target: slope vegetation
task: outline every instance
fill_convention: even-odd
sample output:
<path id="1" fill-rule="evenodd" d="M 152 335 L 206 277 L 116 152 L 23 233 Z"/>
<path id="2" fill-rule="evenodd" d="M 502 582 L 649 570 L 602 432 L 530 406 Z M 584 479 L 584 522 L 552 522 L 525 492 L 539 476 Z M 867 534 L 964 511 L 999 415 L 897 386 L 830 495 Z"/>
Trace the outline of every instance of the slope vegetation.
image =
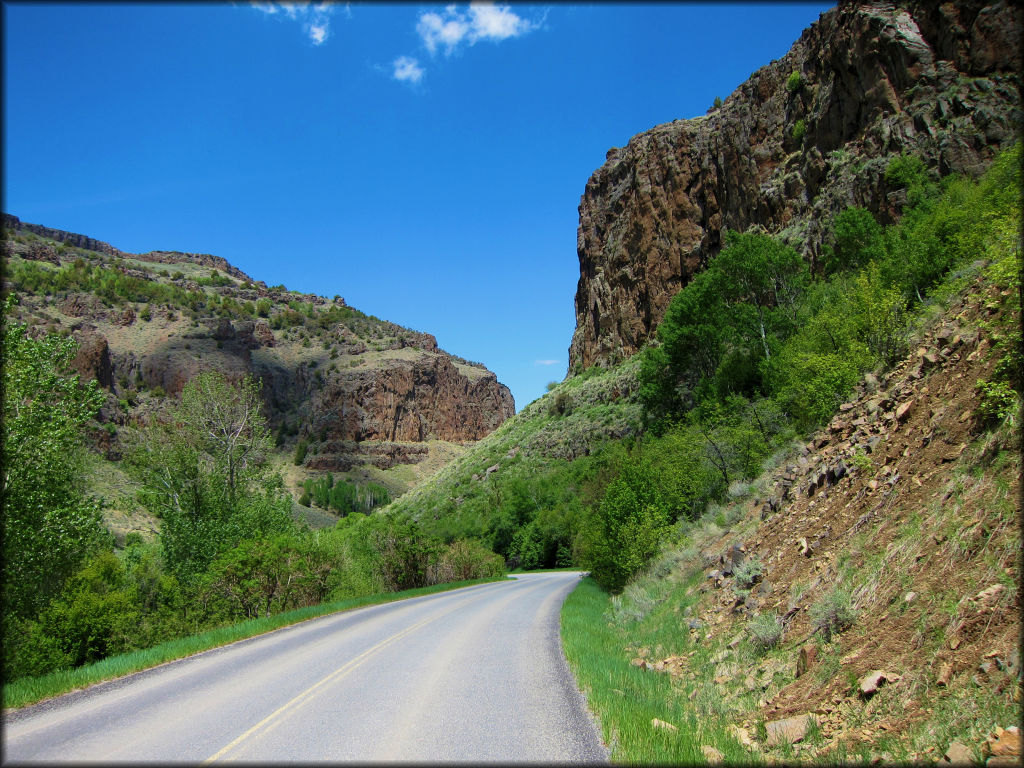
<path id="1" fill-rule="evenodd" d="M 261 382 L 265 412 L 280 451 L 279 462 L 297 499 L 305 483 L 330 473 L 359 487 L 371 483 L 386 487 L 391 497 L 399 495 L 473 441 L 489 433 L 515 411 L 511 395 L 487 368 L 439 350 L 434 337 L 370 316 L 346 304 L 343 298 L 302 294 L 253 279 L 217 256 L 171 252 L 127 253 L 92 238 L 23 222 L 5 213 L 5 289 L 19 296 L 15 317 L 28 323 L 36 333 L 55 332 L 71 336 L 81 345 L 74 365 L 86 380 L 96 379 L 107 395 L 92 442 L 110 460 L 119 457 L 119 432 L 179 395 L 185 384 L 203 370 L 219 370 L 235 381 L 250 373 Z M 136 515 L 114 465 L 96 467 L 103 493 L 118 503 L 111 520 L 120 534 L 152 528 Z M 312 524 L 332 524 L 343 510 L 330 505 L 303 513 Z"/>

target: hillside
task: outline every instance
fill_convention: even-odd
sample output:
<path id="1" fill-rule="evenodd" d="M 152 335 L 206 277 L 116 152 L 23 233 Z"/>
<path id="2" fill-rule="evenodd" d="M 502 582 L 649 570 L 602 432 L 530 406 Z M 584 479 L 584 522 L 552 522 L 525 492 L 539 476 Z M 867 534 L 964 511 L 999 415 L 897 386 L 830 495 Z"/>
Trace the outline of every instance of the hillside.
<path id="1" fill-rule="evenodd" d="M 96 379 L 107 395 L 92 442 L 108 459 L 119 457 L 118 432 L 178 393 L 200 370 L 220 370 L 235 380 L 249 373 L 261 381 L 266 418 L 277 439 L 280 464 L 297 499 L 304 481 L 330 471 L 357 484 L 380 483 L 395 497 L 498 426 L 515 411 L 511 393 L 485 367 L 439 350 L 434 337 L 370 316 L 346 304 L 343 298 L 302 294 L 255 280 L 217 256 L 160 251 L 132 255 L 92 238 L 23 222 L 5 213 L 5 287 L 19 296 L 16 316 L 38 332 L 51 331 L 72 335 L 81 346 L 74 365 L 85 379 Z M 114 465 L 98 467 L 99 488 L 114 504 L 109 516 L 120 534 L 153 527 L 133 513 L 129 494 Z M 334 524 L 336 514 L 303 513 L 314 524 Z M 298 467 L 292 457 L 304 453 Z"/>
<path id="2" fill-rule="evenodd" d="M 890 161 L 905 152 L 921 157 L 937 176 L 955 173 L 977 176 L 997 152 L 1013 143 L 1020 127 L 1021 9 L 1017 4 L 976 0 L 954 3 L 840 3 L 807 29 L 783 57 L 762 67 L 705 116 L 660 125 L 633 137 L 624 147 L 609 149 L 606 162 L 588 180 L 579 208 L 578 251 L 580 274 L 575 300 L 576 328 L 570 347 L 570 370 L 617 362 L 637 351 L 653 334 L 672 297 L 722 249 L 725 231 L 758 228 L 792 245 L 811 265 L 820 265 L 835 215 L 849 206 L 863 206 L 885 225 L 898 218 L 906 202 L 905 192 L 884 175 Z"/>
<path id="3" fill-rule="evenodd" d="M 827 426 L 793 445 L 775 469 L 734 490 L 735 499 L 714 507 L 660 556 L 650 570 L 611 602 L 611 623 L 623 645 L 621 663 L 666 678 L 658 717 L 677 724 L 694 705 L 707 710 L 726 738 L 712 740 L 713 724 L 704 723 L 705 743 L 738 755 L 760 754 L 769 761 L 879 760 L 884 763 L 939 760 L 948 752 L 955 763 L 989 757 L 995 730 L 1020 723 L 1021 445 L 1013 418 L 994 429 L 978 382 L 989 381 L 1000 358 L 991 351 L 1018 318 L 1004 315 L 1017 297 L 995 284 L 975 265 L 965 286 L 924 318 L 909 355 L 884 375 L 867 374 Z"/>

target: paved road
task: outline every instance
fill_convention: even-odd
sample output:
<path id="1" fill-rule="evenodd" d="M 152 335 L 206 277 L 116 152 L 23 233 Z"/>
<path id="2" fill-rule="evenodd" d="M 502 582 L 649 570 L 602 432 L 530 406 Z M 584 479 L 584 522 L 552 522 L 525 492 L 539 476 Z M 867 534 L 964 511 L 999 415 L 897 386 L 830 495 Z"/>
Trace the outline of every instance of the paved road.
<path id="1" fill-rule="evenodd" d="M 3 762 L 222 761 L 496 761 L 596 762 L 608 759 L 561 653 L 558 616 L 562 601 L 579 580 L 576 573 L 543 573 L 334 615 L 309 621 L 17 711 L 4 719 Z"/>

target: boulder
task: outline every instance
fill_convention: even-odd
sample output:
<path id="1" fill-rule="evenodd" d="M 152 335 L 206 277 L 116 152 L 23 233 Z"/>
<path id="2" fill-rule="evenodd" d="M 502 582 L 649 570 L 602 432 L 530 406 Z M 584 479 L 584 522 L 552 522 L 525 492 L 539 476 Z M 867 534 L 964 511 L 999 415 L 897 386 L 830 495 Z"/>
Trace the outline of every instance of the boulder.
<path id="1" fill-rule="evenodd" d="M 796 666 L 796 677 L 798 678 L 806 674 L 816 661 L 817 655 L 817 646 L 812 644 L 808 644 L 801 647 L 799 651 Z"/>
<path id="2" fill-rule="evenodd" d="M 887 683 L 897 682 L 902 677 L 898 674 L 881 670 L 876 670 L 869 673 L 860 679 L 858 685 L 861 697 L 868 698 L 875 694 L 881 686 Z"/>
<path id="3" fill-rule="evenodd" d="M 949 746 L 943 757 L 943 763 L 948 765 L 963 766 L 972 765 L 976 763 L 976 759 L 972 750 L 964 744 L 957 742 L 952 742 Z"/>
<path id="4" fill-rule="evenodd" d="M 767 735 L 766 744 L 772 746 L 783 743 L 793 744 L 802 741 L 815 718 L 809 714 L 801 715 L 767 723 L 766 727 Z"/>

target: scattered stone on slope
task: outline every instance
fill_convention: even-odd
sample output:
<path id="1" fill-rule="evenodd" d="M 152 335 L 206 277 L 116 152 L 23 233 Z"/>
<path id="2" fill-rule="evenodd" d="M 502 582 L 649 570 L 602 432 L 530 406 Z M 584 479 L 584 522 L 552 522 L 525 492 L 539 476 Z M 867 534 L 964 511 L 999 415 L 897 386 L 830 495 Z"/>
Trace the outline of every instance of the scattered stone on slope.
<path id="1" fill-rule="evenodd" d="M 1018 726 L 1011 726 L 1007 728 L 997 727 L 994 733 L 988 738 L 983 746 L 982 751 L 984 756 L 1007 757 L 1014 757 L 1019 759 L 1022 753 L 1022 739 L 1020 730 Z"/>
<path id="2" fill-rule="evenodd" d="M 971 765 L 976 762 L 973 751 L 965 745 L 959 742 L 952 742 L 947 749 L 943 757 L 943 762 L 950 765 L 959 766 Z"/>
<path id="3" fill-rule="evenodd" d="M 860 679 L 858 684 L 861 697 L 869 698 L 875 694 L 881 686 L 887 683 L 897 682 L 902 676 L 894 673 L 881 670 L 875 670 Z"/>
<path id="4" fill-rule="evenodd" d="M 810 713 L 766 723 L 766 744 L 772 746 L 783 743 L 795 744 L 803 740 L 814 719 Z"/>
<path id="5" fill-rule="evenodd" d="M 719 750 L 712 746 L 708 745 L 702 745 L 701 750 L 705 758 L 709 764 L 721 764 L 724 760 L 724 755 Z"/>
<path id="6" fill-rule="evenodd" d="M 678 727 L 668 722 L 652 717 L 651 724 L 654 728 L 664 730 L 670 732 L 678 732 Z"/>

